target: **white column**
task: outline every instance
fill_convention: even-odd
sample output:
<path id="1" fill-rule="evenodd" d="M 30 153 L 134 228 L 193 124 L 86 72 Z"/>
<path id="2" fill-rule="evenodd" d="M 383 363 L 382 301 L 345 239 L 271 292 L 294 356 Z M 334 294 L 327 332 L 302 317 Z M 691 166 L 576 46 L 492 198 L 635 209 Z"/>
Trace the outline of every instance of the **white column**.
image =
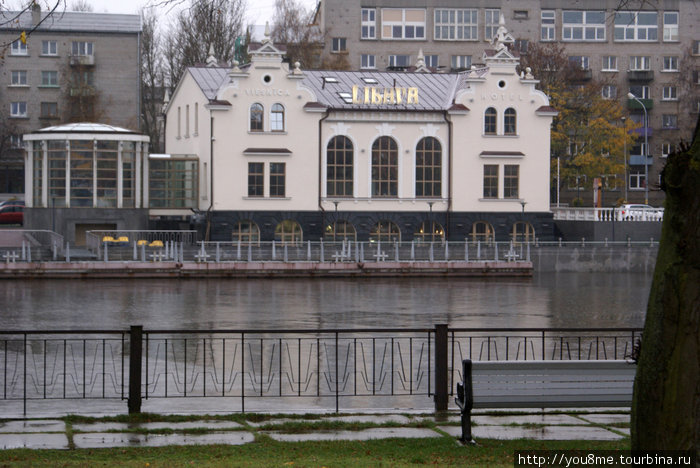
<path id="1" fill-rule="evenodd" d="M 66 176 L 65 181 L 65 188 L 64 207 L 70 207 L 70 185 L 71 171 L 70 165 L 71 157 L 70 140 L 66 140 L 66 151 L 65 168 L 66 166 L 65 172 Z"/>
<path id="2" fill-rule="evenodd" d="M 118 144 L 117 165 L 117 208 L 123 208 L 123 173 L 122 156 L 123 142 L 119 140 Z"/>
<path id="3" fill-rule="evenodd" d="M 48 189 L 48 181 L 49 177 L 48 170 L 48 153 L 47 146 L 48 146 L 46 141 L 41 141 L 42 155 L 42 207 L 48 208 L 49 206 L 48 202 L 49 198 Z"/>
<path id="4" fill-rule="evenodd" d="M 93 143 L 92 159 L 93 161 L 93 174 L 92 178 L 93 196 L 93 202 L 92 206 L 93 208 L 97 207 L 97 154 L 96 156 L 97 150 L 97 140 L 94 138 Z"/>
<path id="5" fill-rule="evenodd" d="M 149 176 L 148 143 L 143 142 L 140 146 L 141 150 L 140 154 L 142 169 L 142 175 L 143 181 L 142 185 L 139 185 L 140 189 L 142 192 L 143 208 L 149 208 Z"/>

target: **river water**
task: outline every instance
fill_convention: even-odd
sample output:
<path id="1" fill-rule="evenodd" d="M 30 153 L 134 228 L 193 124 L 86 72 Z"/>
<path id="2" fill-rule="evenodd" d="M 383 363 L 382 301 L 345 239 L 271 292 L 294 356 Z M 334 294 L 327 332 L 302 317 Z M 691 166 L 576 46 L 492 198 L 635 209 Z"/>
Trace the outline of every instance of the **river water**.
<path id="1" fill-rule="evenodd" d="M 295 328 L 311 329 L 397 327 L 431 327 L 438 323 L 446 323 L 452 327 L 643 327 L 652 274 L 624 273 L 540 273 L 529 279 L 450 279 L 428 278 L 354 279 L 217 279 L 195 280 L 9 280 L 0 282 L 0 317 L 3 330 L 96 329 L 124 329 L 131 325 L 142 325 L 146 328 L 175 329 L 272 329 Z"/>

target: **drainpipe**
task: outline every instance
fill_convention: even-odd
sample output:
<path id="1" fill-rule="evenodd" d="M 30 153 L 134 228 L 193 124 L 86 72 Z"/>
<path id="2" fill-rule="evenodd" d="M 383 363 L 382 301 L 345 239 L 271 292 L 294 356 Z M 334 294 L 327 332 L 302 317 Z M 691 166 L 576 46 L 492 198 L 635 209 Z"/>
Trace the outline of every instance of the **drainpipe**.
<path id="1" fill-rule="evenodd" d="M 210 203 L 207 212 L 206 221 L 205 241 L 210 241 L 211 219 L 211 213 L 213 206 L 213 197 L 214 189 L 213 185 L 214 163 L 214 138 L 213 134 L 214 124 L 214 118 L 212 115 L 210 118 L 210 164 L 209 162 L 210 170 L 210 179 L 209 183 L 210 189 Z"/>
<path id="2" fill-rule="evenodd" d="M 318 122 L 318 156 L 319 160 L 318 169 L 318 204 L 321 211 L 322 218 L 321 229 L 321 233 L 322 237 L 325 227 L 325 210 L 322 204 L 322 172 L 323 168 L 322 163 L 322 125 L 325 120 L 329 117 L 330 113 L 330 109 L 327 109 L 324 114 L 324 115 Z"/>
<path id="3" fill-rule="evenodd" d="M 452 154 L 453 152 L 453 123 L 449 118 L 448 111 L 444 111 L 443 115 L 444 119 L 448 125 L 448 181 L 447 179 L 448 187 L 448 205 L 445 217 L 445 231 L 446 229 L 445 238 L 447 241 L 449 238 L 450 214 L 452 209 L 453 187 L 452 179 L 453 180 Z"/>

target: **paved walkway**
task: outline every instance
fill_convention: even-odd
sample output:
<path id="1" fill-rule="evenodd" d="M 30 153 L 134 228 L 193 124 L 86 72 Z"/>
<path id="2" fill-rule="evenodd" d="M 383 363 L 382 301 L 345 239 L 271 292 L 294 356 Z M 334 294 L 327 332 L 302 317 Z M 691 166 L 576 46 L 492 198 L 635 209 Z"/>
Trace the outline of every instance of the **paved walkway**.
<path id="1" fill-rule="evenodd" d="M 0 449 L 26 448 L 37 449 L 54 449 L 124 447 L 219 444 L 237 445 L 253 442 L 256 434 L 263 434 L 280 441 L 347 440 L 362 440 L 386 438 L 420 438 L 443 437 L 447 434 L 457 437 L 461 435 L 460 416 L 451 412 L 446 418 L 438 419 L 431 415 L 373 414 L 337 415 L 313 417 L 306 419 L 277 417 L 267 420 L 255 422 L 251 420 L 240 422 L 217 419 L 205 419 L 182 422 L 160 422 L 138 423 L 104 422 L 69 424 L 60 419 L 31 419 L 0 422 Z M 570 440 L 616 440 L 629 436 L 629 412 L 622 410 L 603 410 L 571 413 L 535 412 L 516 412 L 502 413 L 474 412 L 473 420 L 473 438 L 506 439 Z M 361 423 L 373 426 L 362 430 L 323 430 L 319 428 L 326 422 Z M 301 433 L 289 431 L 289 425 L 301 422 L 308 426 L 308 430 Z"/>

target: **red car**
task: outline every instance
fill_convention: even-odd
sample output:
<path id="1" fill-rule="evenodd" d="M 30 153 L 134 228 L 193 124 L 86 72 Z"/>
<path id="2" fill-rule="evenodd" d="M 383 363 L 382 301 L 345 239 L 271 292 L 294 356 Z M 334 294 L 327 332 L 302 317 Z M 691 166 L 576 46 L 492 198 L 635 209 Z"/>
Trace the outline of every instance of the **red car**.
<path id="1" fill-rule="evenodd" d="M 11 200 L 0 203 L 0 224 L 14 224 L 23 225 L 23 214 L 25 205 L 24 201 L 18 200 Z"/>

